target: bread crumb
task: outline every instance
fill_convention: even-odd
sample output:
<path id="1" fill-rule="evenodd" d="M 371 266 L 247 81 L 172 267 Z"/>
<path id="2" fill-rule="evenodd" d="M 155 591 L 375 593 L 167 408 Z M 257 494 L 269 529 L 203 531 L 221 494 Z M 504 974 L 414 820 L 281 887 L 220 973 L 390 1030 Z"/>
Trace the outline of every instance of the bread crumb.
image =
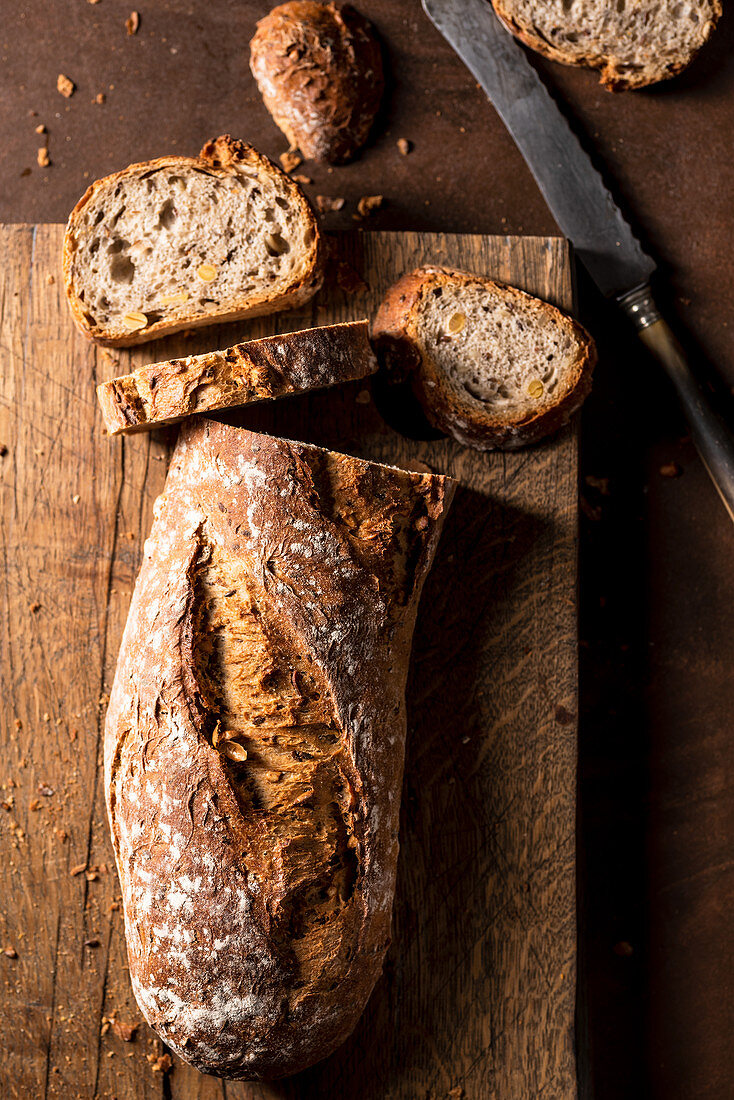
<path id="1" fill-rule="evenodd" d="M 278 156 L 284 171 L 288 172 L 292 171 L 303 163 L 303 159 L 299 153 L 295 150 L 291 149 Z"/>
<path id="2" fill-rule="evenodd" d="M 47 285 L 51 286 L 55 284 L 55 278 L 53 274 L 48 274 L 46 279 Z"/>
<path id="3" fill-rule="evenodd" d="M 40 799 L 35 798 L 31 801 L 29 805 L 29 810 L 33 812 L 40 810 L 42 804 Z"/>
<path id="4" fill-rule="evenodd" d="M 39 167 L 47 167 L 51 165 L 48 149 L 46 147 L 38 148 L 37 155 L 37 162 Z"/>
<path id="5" fill-rule="evenodd" d="M 662 476 L 668 478 L 677 478 L 681 476 L 683 472 L 682 467 L 677 463 L 673 461 L 662 465 L 659 471 Z"/>
<path id="6" fill-rule="evenodd" d="M 7 445 L 3 443 L 4 444 L 0 444 L 0 457 L 5 457 L 8 453 L 8 449 Z"/>
<path id="7" fill-rule="evenodd" d="M 313 179 L 306 175 L 300 174 L 295 174 L 291 177 L 294 181 L 302 185 L 309 185 L 313 183 Z"/>
<path id="8" fill-rule="evenodd" d="M 79 503 L 80 499 L 80 495 L 78 494 L 74 494 L 71 499 L 72 503 L 76 504 Z"/>
<path id="9" fill-rule="evenodd" d="M 104 92 L 99 92 L 97 94 L 92 102 L 98 105 L 104 104 L 106 100 L 106 96 Z"/>
<path id="10" fill-rule="evenodd" d="M 117 1036 L 125 1042 L 134 1042 L 139 1024 L 129 1024 L 112 1017 L 111 1022 L 112 1029 Z"/>
<path id="11" fill-rule="evenodd" d="M 35 132 L 38 134 L 42 134 L 46 132 L 46 128 L 44 124 L 40 124 L 35 127 Z"/>
<path id="12" fill-rule="evenodd" d="M 412 149 L 412 144 L 406 139 L 402 138 L 397 140 L 397 147 L 400 154 L 404 156 L 409 154 Z"/>
<path id="13" fill-rule="evenodd" d="M 63 74 L 59 74 L 57 78 L 57 89 L 64 97 L 69 98 L 73 95 L 76 87 L 73 81 Z"/>
<path id="14" fill-rule="evenodd" d="M 373 195 L 371 196 L 364 196 L 360 198 L 357 207 L 358 217 L 364 217 L 369 216 L 383 205 L 384 201 L 384 196 L 380 195 Z"/>
<path id="15" fill-rule="evenodd" d="M 87 865 L 85 862 L 84 864 L 77 865 L 71 868 L 70 872 L 70 876 L 75 877 L 85 872 Z"/>
<path id="16" fill-rule="evenodd" d="M 127 34 L 132 35 L 136 34 L 140 24 L 140 19 L 138 11 L 132 11 L 125 23 Z"/>
<path id="17" fill-rule="evenodd" d="M 371 396 L 368 390 L 364 389 L 357 394 L 355 399 L 356 403 L 361 404 L 368 404 L 371 400 Z"/>
<path id="18" fill-rule="evenodd" d="M 11 946 L 7 946 L 3 948 L 3 954 L 7 957 L 11 959 L 17 959 L 18 955 L 17 951 Z"/>
<path id="19" fill-rule="evenodd" d="M 343 197 L 332 197 L 321 195 L 316 195 L 316 204 L 319 212 L 324 213 L 341 210 L 346 202 Z"/>
<path id="20" fill-rule="evenodd" d="M 154 1054 L 150 1054 L 145 1057 L 151 1065 L 154 1072 L 166 1073 L 170 1071 L 173 1064 L 170 1055 L 166 1054 L 158 1056 Z"/>

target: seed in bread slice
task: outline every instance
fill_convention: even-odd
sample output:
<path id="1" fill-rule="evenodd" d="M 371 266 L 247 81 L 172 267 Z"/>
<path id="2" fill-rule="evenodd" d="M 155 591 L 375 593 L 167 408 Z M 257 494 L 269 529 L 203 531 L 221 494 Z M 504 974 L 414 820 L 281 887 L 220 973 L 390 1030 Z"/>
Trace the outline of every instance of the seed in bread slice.
<path id="1" fill-rule="evenodd" d="M 688 66 L 713 31 L 722 11 L 720 0 L 615 0 L 614 4 L 600 0 L 493 0 L 496 12 L 511 32 L 533 49 L 554 60 L 566 64 L 601 69 L 601 83 L 613 91 L 638 88 L 675 76 Z"/>
<path id="2" fill-rule="evenodd" d="M 168 156 L 136 165 L 93 183 L 71 213 L 64 238 L 63 260 L 65 287 L 72 313 L 81 331 L 102 344 L 129 347 L 178 330 L 276 312 L 303 304 L 317 291 L 322 276 L 321 247 L 317 222 L 306 197 L 295 182 L 252 147 L 225 135 L 205 145 L 199 157 Z"/>
<path id="3" fill-rule="evenodd" d="M 369 342 L 368 321 L 362 320 L 289 333 L 243 343 L 224 350 L 143 366 L 132 373 L 100 384 L 97 393 L 109 435 L 130 434 L 177 422 L 190 415 L 254 403 L 363 378 L 377 371 L 377 362 Z"/>
<path id="4" fill-rule="evenodd" d="M 409 369 L 414 390 L 432 424 L 455 437 L 460 442 L 481 450 L 512 449 L 539 440 L 564 424 L 587 396 L 596 355 L 593 341 L 581 326 L 550 304 L 517 289 L 479 276 L 446 268 L 424 267 L 403 276 L 388 292 L 374 320 L 372 333 L 376 348 L 393 370 Z"/>

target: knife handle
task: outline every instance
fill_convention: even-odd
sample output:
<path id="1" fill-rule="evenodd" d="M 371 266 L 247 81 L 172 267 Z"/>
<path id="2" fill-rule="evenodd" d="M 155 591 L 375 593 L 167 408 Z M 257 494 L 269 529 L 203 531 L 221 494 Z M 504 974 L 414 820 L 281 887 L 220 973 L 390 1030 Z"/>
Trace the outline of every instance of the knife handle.
<path id="1" fill-rule="evenodd" d="M 672 383 L 691 430 L 691 438 L 732 520 L 734 520 L 734 434 L 713 406 L 710 397 L 695 376 L 678 341 L 657 309 L 649 285 L 645 284 L 616 299 L 637 329 L 642 342 L 663 367 Z"/>

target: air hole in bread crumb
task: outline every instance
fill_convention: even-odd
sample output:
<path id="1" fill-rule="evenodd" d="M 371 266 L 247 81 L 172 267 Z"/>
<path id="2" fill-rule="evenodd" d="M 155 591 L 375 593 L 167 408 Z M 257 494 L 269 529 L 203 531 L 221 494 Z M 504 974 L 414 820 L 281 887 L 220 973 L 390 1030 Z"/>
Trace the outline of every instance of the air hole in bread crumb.
<path id="1" fill-rule="evenodd" d="M 269 254 L 273 256 L 284 254 L 290 251 L 290 243 L 282 237 L 279 233 L 269 233 L 265 239 L 266 248 Z"/>
<path id="2" fill-rule="evenodd" d="M 125 255 L 113 255 L 110 265 L 110 275 L 113 281 L 119 284 L 131 284 L 134 277 L 135 266 L 129 256 Z"/>
<path id="3" fill-rule="evenodd" d="M 171 199 L 167 199 L 163 204 L 160 210 L 159 217 L 159 223 L 161 227 L 170 230 L 177 220 L 177 212 L 174 204 Z"/>

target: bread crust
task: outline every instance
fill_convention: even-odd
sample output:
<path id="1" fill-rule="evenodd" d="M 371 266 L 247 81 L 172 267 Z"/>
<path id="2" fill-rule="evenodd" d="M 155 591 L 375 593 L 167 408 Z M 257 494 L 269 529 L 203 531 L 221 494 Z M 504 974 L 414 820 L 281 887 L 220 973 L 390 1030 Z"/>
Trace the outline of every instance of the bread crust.
<path id="1" fill-rule="evenodd" d="M 324 162 L 339 163 L 351 159 L 366 140 L 381 101 L 384 85 L 381 51 L 371 24 L 351 6 L 310 0 L 292 0 L 275 8 L 259 22 L 251 43 L 251 69 L 266 106 L 292 147 L 298 147 L 306 158 Z"/>
<path id="2" fill-rule="evenodd" d="M 308 301 L 320 287 L 323 277 L 323 246 L 315 213 L 301 188 L 275 164 L 248 144 L 225 134 L 204 145 L 198 157 L 173 155 L 131 165 L 116 173 L 93 182 L 74 207 L 69 217 L 63 243 L 62 266 L 64 285 L 70 309 L 76 325 L 84 335 L 101 345 L 115 347 L 135 346 L 179 331 L 265 315 L 297 307 Z M 240 307 L 224 312 L 212 313 L 205 315 L 185 314 L 170 320 L 162 319 L 127 335 L 112 334 L 91 322 L 76 291 L 74 281 L 74 262 L 77 246 L 77 233 L 82 231 L 81 216 L 86 206 L 101 188 L 107 188 L 141 173 L 167 169 L 182 169 L 195 168 L 220 177 L 236 174 L 238 166 L 247 166 L 259 172 L 278 175 L 284 180 L 293 200 L 313 235 L 313 245 L 304 272 L 275 298 L 269 297 L 267 291 L 247 295 Z"/>
<path id="3" fill-rule="evenodd" d="M 380 972 L 388 943 L 398 847 L 397 838 L 405 730 L 404 689 L 416 606 L 453 491 L 450 478 L 406 472 L 198 418 L 183 427 L 145 553 L 127 621 L 106 720 L 105 785 L 109 819 L 122 891 L 131 981 L 143 1015 L 175 1052 L 203 1072 L 238 1078 L 272 1078 L 293 1073 L 328 1055 L 352 1030 Z M 194 629 L 195 573 L 207 543 L 235 557 L 257 595 L 262 620 L 308 657 L 323 678 L 343 739 L 354 806 L 351 829 L 358 867 L 351 897 L 338 916 L 348 948 L 343 973 L 329 973 L 330 958 L 320 959 L 326 977 L 315 986 L 303 981 L 273 933 L 278 903 L 278 882 L 258 880 L 259 835 L 236 800 L 223 760 L 206 734 L 207 713 L 194 659 L 201 642 Z M 354 532 L 355 509 L 366 524 Z"/>
<path id="4" fill-rule="evenodd" d="M 503 0 L 492 0 L 496 15 L 512 34 L 530 48 L 553 61 L 569 66 L 586 67 L 600 71 L 600 82 L 608 91 L 615 92 L 639 89 L 677 76 L 691 64 L 716 27 L 723 10 L 720 0 L 712 0 L 712 17 L 705 27 L 705 33 L 699 46 L 684 59 L 661 66 L 651 48 L 649 64 L 643 68 L 632 71 L 617 57 L 606 54 L 589 53 L 579 59 L 556 46 L 538 32 L 529 27 L 520 25 L 503 4 Z"/>
<path id="5" fill-rule="evenodd" d="M 127 375 L 101 383 L 96 390 L 108 435 L 130 434 L 177 422 L 188 416 L 268 400 L 367 377 L 377 371 L 377 362 L 369 341 L 369 323 L 363 320 L 294 332 L 239 344 L 224 350 L 146 365 Z"/>
<path id="6" fill-rule="evenodd" d="M 529 301 L 537 305 L 540 301 L 516 288 L 479 276 L 445 267 L 425 266 L 404 275 L 388 291 L 380 306 L 373 322 L 372 337 L 378 356 L 394 374 L 409 374 L 413 389 L 430 422 L 462 443 L 480 450 L 514 449 L 534 443 L 562 427 L 579 407 L 589 392 L 596 353 L 592 339 L 578 323 L 548 303 L 539 303 L 549 316 L 560 317 L 580 342 L 580 353 L 573 367 L 572 382 L 557 404 L 535 414 L 514 419 L 491 413 L 473 414 L 458 406 L 443 374 L 430 359 L 422 356 L 416 343 L 416 308 L 424 295 L 435 287 L 447 284 L 473 286 L 480 284 L 516 301 L 519 308 Z"/>

